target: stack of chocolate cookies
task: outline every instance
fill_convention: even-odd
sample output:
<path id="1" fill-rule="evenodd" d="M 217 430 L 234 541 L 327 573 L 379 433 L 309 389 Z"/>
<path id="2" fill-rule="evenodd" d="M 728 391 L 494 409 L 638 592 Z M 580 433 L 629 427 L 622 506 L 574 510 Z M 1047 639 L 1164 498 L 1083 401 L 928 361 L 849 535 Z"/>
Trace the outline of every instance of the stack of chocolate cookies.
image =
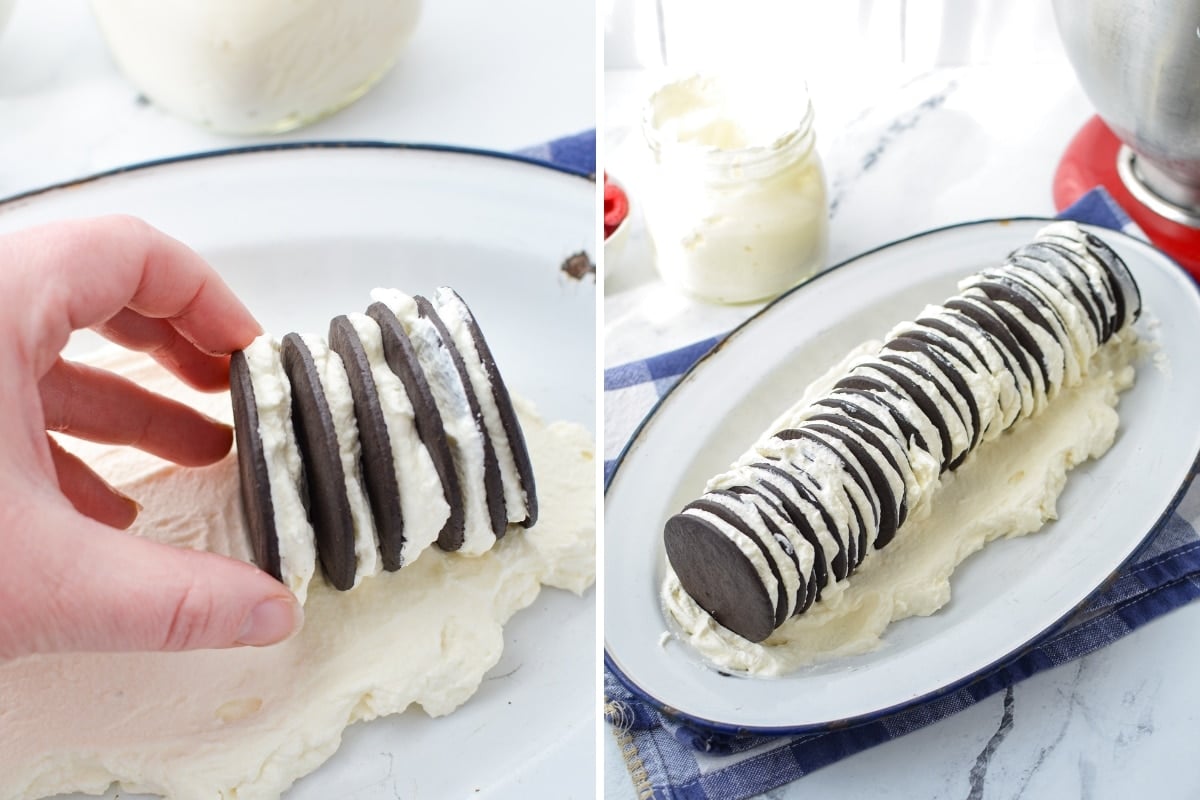
<path id="1" fill-rule="evenodd" d="M 685 591 L 720 624 L 750 641 L 762 641 L 787 619 L 810 609 L 831 583 L 846 580 L 870 554 L 892 542 L 916 504 L 926 501 L 941 472 L 957 468 L 981 444 L 1000 435 L 1018 421 L 1039 413 L 1065 387 L 1078 383 L 1098 349 L 1133 323 L 1142 309 L 1137 285 L 1123 262 L 1104 242 L 1071 223 L 1056 223 L 1042 230 L 1035 241 L 1013 252 L 1004 264 L 969 277 L 960 284 L 960 293 L 894 329 L 876 355 L 853 366 L 825 395 L 789 414 L 785 428 L 765 435 L 732 469 L 709 482 L 708 491 L 667 521 L 664 534 L 667 556 Z"/>
<path id="2" fill-rule="evenodd" d="M 476 320 L 459 294 L 443 286 L 430 298 L 377 289 L 365 314 L 353 313 L 332 319 L 327 336 L 291 333 L 278 340 L 266 334 L 232 357 L 230 377 L 243 504 L 257 565 L 288 585 L 303 602 L 318 563 L 328 583 L 344 591 L 382 570 L 397 571 L 435 542 L 441 549 L 475 555 L 488 551 L 512 524 L 531 527 L 538 517 L 532 465 L 511 399 Z"/>

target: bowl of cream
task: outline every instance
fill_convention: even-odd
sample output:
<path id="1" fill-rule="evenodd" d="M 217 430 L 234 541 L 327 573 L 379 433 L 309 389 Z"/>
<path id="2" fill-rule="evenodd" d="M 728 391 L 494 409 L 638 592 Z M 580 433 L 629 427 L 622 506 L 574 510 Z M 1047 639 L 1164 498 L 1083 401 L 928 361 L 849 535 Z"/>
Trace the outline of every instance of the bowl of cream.
<path id="1" fill-rule="evenodd" d="M 117 65 L 148 99 L 171 112 L 219 132 L 235 134 L 277 133 L 298 128 L 331 114 L 361 97 L 389 70 L 410 39 L 420 13 L 420 0 L 133 0 L 92 0 L 93 11 Z"/>

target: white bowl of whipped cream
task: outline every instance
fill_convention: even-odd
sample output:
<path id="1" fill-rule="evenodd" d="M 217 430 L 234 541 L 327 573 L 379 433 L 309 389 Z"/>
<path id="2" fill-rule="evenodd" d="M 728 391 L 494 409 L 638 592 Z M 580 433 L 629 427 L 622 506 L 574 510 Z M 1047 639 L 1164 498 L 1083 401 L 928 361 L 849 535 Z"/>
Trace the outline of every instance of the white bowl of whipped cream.
<path id="1" fill-rule="evenodd" d="M 121 70 L 151 101 L 182 117 L 226 134 L 277 133 L 297 128 L 327 116 L 358 99 L 388 71 L 411 37 L 419 16 L 421 0 L 133 0 L 92 0 L 93 10 L 113 56 Z"/>

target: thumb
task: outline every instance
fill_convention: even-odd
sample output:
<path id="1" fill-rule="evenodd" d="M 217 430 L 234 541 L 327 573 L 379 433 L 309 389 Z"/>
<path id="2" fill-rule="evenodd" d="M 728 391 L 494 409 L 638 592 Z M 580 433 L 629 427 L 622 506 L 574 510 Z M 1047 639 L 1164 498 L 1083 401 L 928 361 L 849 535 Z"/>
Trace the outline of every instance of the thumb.
<path id="1" fill-rule="evenodd" d="M 273 644 L 288 637 L 302 624 L 302 609 L 287 588 L 252 565 L 218 555 L 179 548 L 122 533 L 57 504 L 35 510 L 39 523 L 13 526 L 5 532 L 7 556 L 0 566 L 0 657 L 12 657 L 35 652 L 82 651 L 179 650 Z"/>

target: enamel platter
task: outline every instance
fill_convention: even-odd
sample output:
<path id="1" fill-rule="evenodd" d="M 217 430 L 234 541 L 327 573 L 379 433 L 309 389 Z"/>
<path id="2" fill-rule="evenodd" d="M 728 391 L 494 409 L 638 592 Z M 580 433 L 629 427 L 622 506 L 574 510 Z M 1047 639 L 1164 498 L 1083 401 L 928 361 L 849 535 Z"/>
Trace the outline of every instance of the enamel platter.
<path id="1" fill-rule="evenodd" d="M 323 330 L 334 315 L 367 308 L 371 288 L 388 285 L 424 295 L 440 285 L 454 286 L 473 308 L 510 390 L 534 402 L 543 416 L 595 427 L 595 278 L 573 279 L 560 268 L 566 258 L 582 250 L 595 257 L 595 182 L 589 179 L 512 157 L 453 149 L 349 143 L 250 148 L 139 166 L 0 203 L 0 233 L 55 219 L 121 212 L 139 215 L 200 252 L 218 269 L 269 331 Z M 420 709 L 348 727 L 338 752 L 285 793 L 285 800 L 314 800 L 350 796 L 362 800 L 441 796 L 513 800 L 530 796 L 589 796 L 594 789 L 595 599 L 545 587 L 534 602 L 505 625 L 503 654 L 473 697 L 452 715 L 432 720 Z M 95 339 L 72 342 L 68 352 L 95 346 Z"/>
<path id="2" fill-rule="evenodd" d="M 999 262 L 1048 221 L 1023 219 L 968 223 L 918 235 L 857 257 L 780 298 L 734 332 L 718 349 L 700 361 L 658 405 L 627 448 L 607 489 L 605 503 L 606 663 L 637 694 L 668 713 L 695 724 L 727 732 L 790 733 L 812 732 L 870 720 L 958 689 L 1062 623 L 1162 524 L 1194 473 L 1200 446 L 1200 423 L 1193 408 L 1200 381 L 1194 349 L 1200 338 L 1200 295 L 1188 275 L 1151 246 L 1119 233 L 1094 228 L 1125 260 L 1140 285 L 1145 308 L 1139 330 L 1160 342 L 1160 358 L 1139 360 L 1137 383 L 1119 399 L 1120 430 L 1111 451 L 1072 470 L 1058 504 L 1059 518 L 1028 536 L 991 543 L 960 565 L 951 578 L 952 600 L 932 616 L 899 621 L 885 631 L 881 648 L 865 654 L 828 661 L 776 679 L 723 675 L 682 642 L 663 638 L 668 628 L 658 597 L 665 566 L 661 529 L 669 516 L 702 492 L 706 480 L 726 467 L 816 378 L 855 346 L 954 293 L 957 279 Z"/>

